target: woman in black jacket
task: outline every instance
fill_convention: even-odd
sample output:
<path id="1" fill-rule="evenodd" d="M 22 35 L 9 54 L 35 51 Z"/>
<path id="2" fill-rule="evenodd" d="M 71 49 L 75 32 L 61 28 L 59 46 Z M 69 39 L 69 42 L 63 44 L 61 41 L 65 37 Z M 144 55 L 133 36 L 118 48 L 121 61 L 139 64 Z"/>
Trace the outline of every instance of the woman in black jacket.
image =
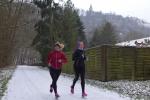
<path id="1" fill-rule="evenodd" d="M 84 97 L 88 95 L 85 93 L 85 62 L 84 62 L 86 59 L 84 48 L 84 43 L 83 42 L 79 42 L 78 45 L 78 47 L 73 54 L 74 67 L 75 77 L 73 81 L 73 84 L 71 86 L 71 93 L 74 94 L 74 87 L 79 78 L 79 75 L 81 77 L 81 81 L 82 93 L 83 98 Z"/>

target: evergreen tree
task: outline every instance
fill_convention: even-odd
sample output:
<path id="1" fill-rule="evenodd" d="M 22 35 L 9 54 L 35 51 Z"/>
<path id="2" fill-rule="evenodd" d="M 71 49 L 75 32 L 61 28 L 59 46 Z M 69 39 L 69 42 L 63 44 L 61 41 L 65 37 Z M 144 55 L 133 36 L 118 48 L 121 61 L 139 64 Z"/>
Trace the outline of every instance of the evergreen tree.
<path id="1" fill-rule="evenodd" d="M 75 8 L 72 2 L 70 1 L 72 0 L 68 0 L 65 4 L 64 6 L 64 10 L 63 23 L 63 38 L 65 42 L 67 47 L 66 50 L 69 51 L 73 49 L 76 44 L 76 43 L 78 40 L 82 40 L 86 41 L 85 35 L 84 32 L 84 27 L 80 19 L 78 12 Z"/>
<path id="2" fill-rule="evenodd" d="M 96 29 L 94 33 L 93 37 L 90 43 L 91 47 L 95 46 L 99 44 L 99 37 L 100 33 L 98 29 Z"/>
<path id="3" fill-rule="evenodd" d="M 35 5 L 36 5 L 40 8 L 41 12 L 41 20 L 39 20 L 39 22 L 35 25 L 35 29 L 38 33 L 34 39 L 32 45 L 35 45 L 37 50 L 39 51 L 42 57 L 42 60 L 44 65 L 46 64 L 46 60 L 47 54 L 50 49 L 52 49 L 53 45 L 56 40 L 57 34 L 59 34 L 57 30 L 60 28 L 58 27 L 60 23 L 57 22 L 61 22 L 60 16 L 62 9 L 59 5 L 60 4 L 56 3 L 52 0 L 42 0 L 44 1 L 39 0 L 35 0 L 33 1 Z M 55 28 L 57 25 L 57 29 Z"/>
<path id="4" fill-rule="evenodd" d="M 83 25 L 81 21 L 77 11 L 74 6 L 71 0 L 68 0 L 63 6 L 58 3 L 55 3 L 54 0 L 42 0 L 44 1 L 38 0 L 34 0 L 34 4 L 38 6 L 40 8 L 41 14 L 41 19 L 35 26 L 35 28 L 38 33 L 34 39 L 32 45 L 36 47 L 36 48 L 40 53 L 42 57 L 42 60 L 45 66 L 46 63 L 45 63 L 48 51 L 52 49 L 55 42 L 58 41 L 64 42 L 66 47 L 65 50 L 69 51 L 70 50 L 75 46 L 76 42 L 78 39 L 78 37 L 81 37 L 81 39 L 85 39 L 83 28 Z"/>
<path id="5" fill-rule="evenodd" d="M 115 44 L 116 42 L 116 36 L 114 28 L 111 23 L 107 22 L 106 23 L 102 29 L 100 36 L 100 44 Z"/>
<path id="6" fill-rule="evenodd" d="M 104 26 L 102 28 L 98 29 L 95 30 L 94 35 L 90 44 L 92 46 L 100 45 L 107 44 L 115 44 L 116 42 L 116 36 L 114 28 L 111 24 L 112 23 L 106 22 Z"/>

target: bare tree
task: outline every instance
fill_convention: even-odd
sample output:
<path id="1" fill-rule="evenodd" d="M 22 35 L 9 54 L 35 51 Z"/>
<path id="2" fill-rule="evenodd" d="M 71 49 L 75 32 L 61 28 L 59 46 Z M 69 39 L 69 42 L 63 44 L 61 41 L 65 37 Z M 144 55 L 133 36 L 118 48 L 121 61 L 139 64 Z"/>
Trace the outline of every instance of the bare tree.
<path id="1" fill-rule="evenodd" d="M 12 60 L 11 60 L 14 43 L 15 42 L 14 40 L 16 31 L 18 27 L 17 25 L 21 16 L 22 11 L 21 8 L 22 10 L 22 5 L 24 1 L 25 0 L 20 0 L 16 1 L 12 0 L 1 0 L 0 3 L 0 15 L 1 13 L 0 18 L 0 67 L 2 67 L 6 66 L 10 64 Z"/>

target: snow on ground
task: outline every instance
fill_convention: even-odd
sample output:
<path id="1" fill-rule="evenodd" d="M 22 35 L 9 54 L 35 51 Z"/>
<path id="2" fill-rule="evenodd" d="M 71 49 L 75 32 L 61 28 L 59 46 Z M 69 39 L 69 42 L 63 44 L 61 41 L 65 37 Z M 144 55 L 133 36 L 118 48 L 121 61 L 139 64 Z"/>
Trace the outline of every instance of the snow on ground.
<path id="1" fill-rule="evenodd" d="M 1 100 L 2 97 L 4 92 L 6 90 L 6 86 L 5 83 L 6 85 L 9 79 L 13 73 L 14 70 L 12 69 L 0 69 L 0 100 Z"/>
<path id="2" fill-rule="evenodd" d="M 18 66 L 11 80 L 9 81 L 7 93 L 6 91 L 5 96 L 1 99 L 4 100 L 55 100 L 54 94 L 50 94 L 49 91 L 49 86 L 51 82 L 51 79 L 47 70 L 44 70 L 37 67 L 25 66 Z M 89 85 L 86 85 L 86 89 L 88 94 L 88 97 L 86 98 L 82 98 L 81 95 L 81 91 L 80 82 L 78 82 L 75 88 L 75 93 L 73 96 L 70 92 L 70 86 L 72 82 L 72 79 L 69 78 L 64 76 L 60 76 L 58 83 L 58 91 L 61 96 L 59 99 L 60 100 L 80 100 L 84 99 L 91 100 L 128 100 L 130 99 L 126 97 L 122 97 L 118 94 L 113 92 L 107 91 L 103 89 L 97 88 L 93 86 Z"/>
<path id="3" fill-rule="evenodd" d="M 150 37 L 145 37 L 147 38 L 143 38 L 129 41 L 118 43 L 115 45 L 122 46 L 136 46 L 135 43 L 136 40 L 138 43 L 144 42 L 145 39 L 149 39 L 150 41 Z"/>
<path id="4" fill-rule="evenodd" d="M 124 80 L 114 81 L 104 82 L 92 80 L 89 80 L 88 78 L 87 83 L 100 87 L 101 88 L 102 88 L 118 92 L 118 93 L 124 95 L 125 97 L 125 95 L 131 98 L 133 99 L 131 100 L 150 100 L 150 80 L 144 81 L 134 81 Z"/>

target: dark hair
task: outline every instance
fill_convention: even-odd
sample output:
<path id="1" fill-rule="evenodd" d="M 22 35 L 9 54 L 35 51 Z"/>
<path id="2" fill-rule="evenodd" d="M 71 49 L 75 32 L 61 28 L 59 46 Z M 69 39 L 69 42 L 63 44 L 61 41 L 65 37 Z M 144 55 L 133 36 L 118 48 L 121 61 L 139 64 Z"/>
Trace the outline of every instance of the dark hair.
<path id="1" fill-rule="evenodd" d="M 85 47 L 85 45 L 84 41 L 78 41 L 76 42 L 76 45 L 73 52 L 75 52 L 78 49 L 81 42 L 83 42 Z M 84 48 L 86 48 L 84 47 Z"/>

